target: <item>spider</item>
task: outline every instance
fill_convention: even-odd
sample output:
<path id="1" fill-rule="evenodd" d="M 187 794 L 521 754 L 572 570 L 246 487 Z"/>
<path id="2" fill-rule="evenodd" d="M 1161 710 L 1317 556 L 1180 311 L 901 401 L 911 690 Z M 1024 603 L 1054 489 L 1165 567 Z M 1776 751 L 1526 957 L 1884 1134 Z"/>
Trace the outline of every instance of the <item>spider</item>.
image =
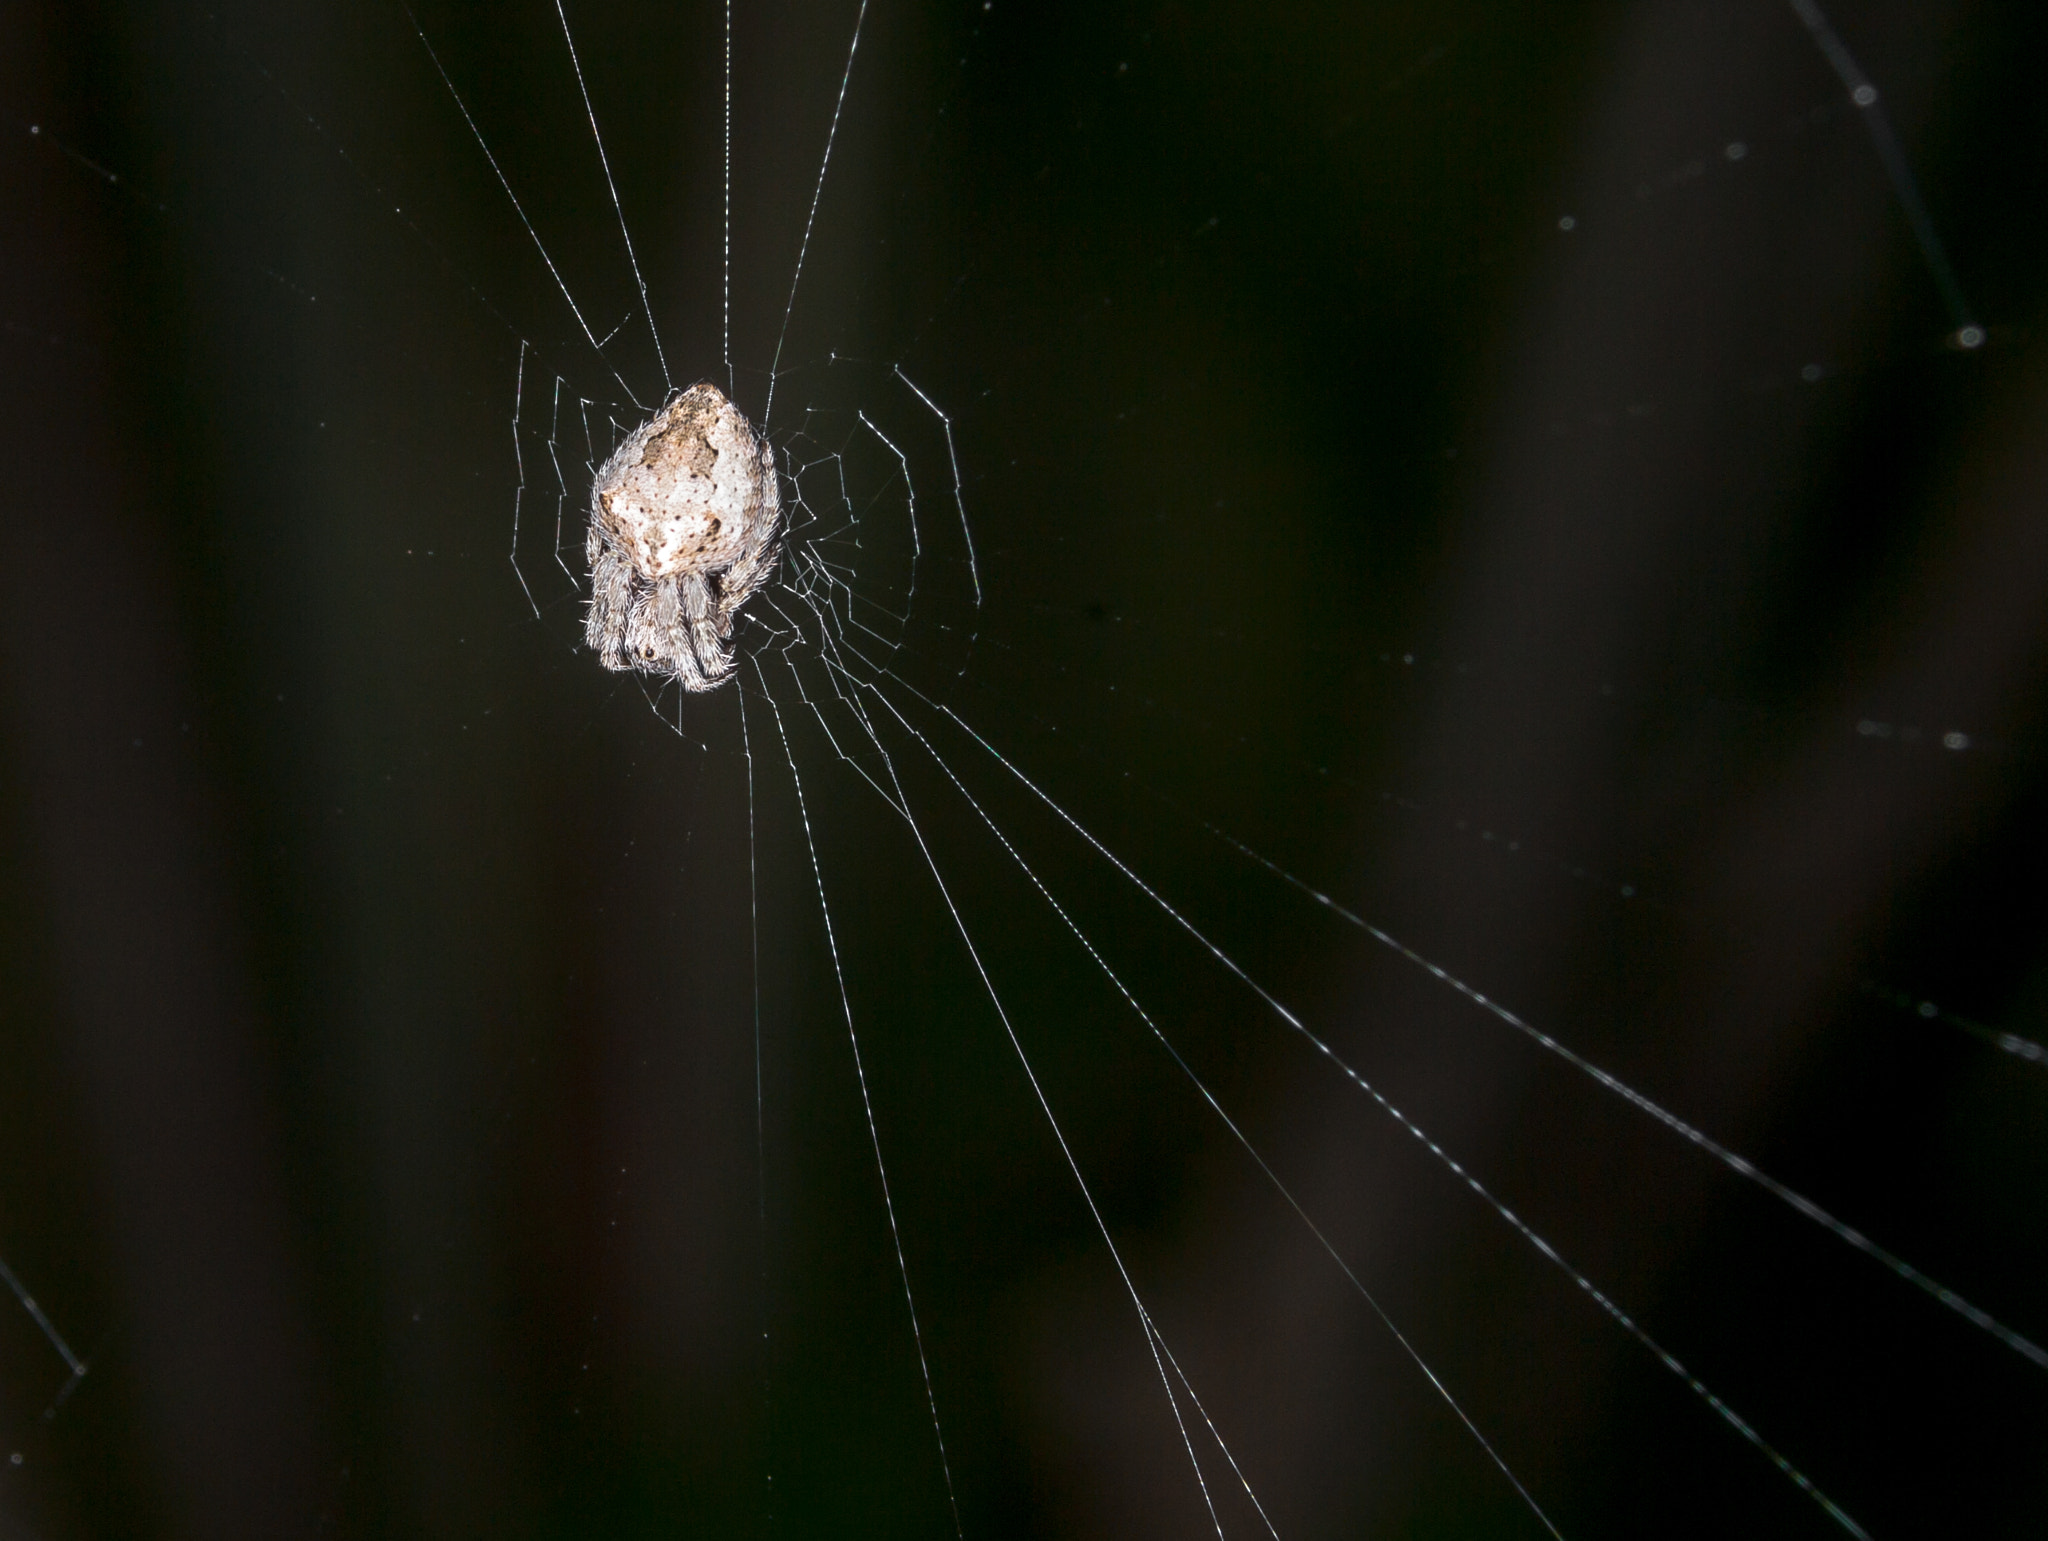
<path id="1" fill-rule="evenodd" d="M 703 381 L 677 394 L 622 442 L 594 479 L 586 551 L 593 583 L 584 636 L 607 670 L 635 670 L 673 679 L 691 693 L 712 690 L 733 672 L 730 640 L 735 613 L 773 572 L 779 549 L 780 499 L 773 449 L 716 386 Z"/>

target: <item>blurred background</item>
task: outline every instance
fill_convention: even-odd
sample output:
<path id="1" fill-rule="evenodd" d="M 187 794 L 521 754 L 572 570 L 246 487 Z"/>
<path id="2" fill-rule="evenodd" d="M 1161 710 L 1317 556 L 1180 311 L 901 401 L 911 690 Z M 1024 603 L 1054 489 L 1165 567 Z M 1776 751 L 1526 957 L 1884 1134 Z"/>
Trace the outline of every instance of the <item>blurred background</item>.
<path id="1" fill-rule="evenodd" d="M 0 43 L 0 421 L 7 529 L 0 584 L 0 1536 L 1043 1536 L 2039 1535 L 2048 1379 L 2043 669 L 2048 660 L 2048 154 L 2037 8 L 1963 2 L 1272 5 L 742 0 L 733 7 L 729 227 L 723 8 L 595 2 L 554 6 L 246 5 L 9 6 Z M 726 384 L 793 472 L 851 468 L 866 683 L 831 672 L 787 590 L 749 621 L 738 683 L 686 701 L 602 672 L 578 646 L 581 509 L 593 460 L 663 394 L 664 379 Z M 1533 1040 L 1544 1032 L 1991 1318 L 1976 1322 Z M 1362 1088 L 1366 1081 L 1839 1508 L 1816 1501 Z M 911 593 L 895 473 L 857 426 L 863 414 L 903 452 L 925 543 Z M 1186 1442 L 1105 1230 L 1174 1361 Z"/>

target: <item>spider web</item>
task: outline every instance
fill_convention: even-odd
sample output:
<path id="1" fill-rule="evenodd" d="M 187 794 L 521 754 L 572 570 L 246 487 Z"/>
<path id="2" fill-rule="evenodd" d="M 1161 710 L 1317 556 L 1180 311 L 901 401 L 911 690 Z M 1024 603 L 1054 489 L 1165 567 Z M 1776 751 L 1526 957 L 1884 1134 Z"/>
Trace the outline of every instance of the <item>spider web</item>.
<path id="1" fill-rule="evenodd" d="M 1260 17 L 849 4 L 669 12 L 561 4 L 469 18 L 432 7 L 299 19 L 165 9 L 103 48 L 150 84 L 162 147 L 59 100 L 24 136 L 24 170 L 117 230 L 134 271 L 191 274 L 183 483 L 167 492 L 192 669 L 242 843 L 253 1102 L 275 1115 L 235 1148 L 262 1224 L 214 1230 L 195 1183 L 185 1274 L 134 1245 L 120 1195 L 202 1098 L 92 1136 L 27 1117 L 9 1168 L 113 1171 L 103 1209 L 68 1175 L 0 1234 L 19 1318 L 4 1344 L 10 1519 L 58 1535 L 182 1511 L 205 1533 L 326 1522 L 348 1530 L 1593 1535 L 1664 1529 L 1873 1535 L 1945 1528 L 1960 1484 L 1992 1530 L 2025 1528 L 2048 1362 L 2026 1215 L 2041 1182 L 2037 930 L 2039 555 L 2028 499 L 2026 199 L 1965 200 L 2006 120 L 2012 40 L 1982 17 L 1583 9 L 1528 30 L 1481 11 Z M 593 469 L 668 389 L 712 376 L 774 441 L 790 512 L 782 573 L 742 614 L 737 683 L 706 698 L 602 675 L 580 647 L 582 513 Z M 80 1051 L 79 1092 L 21 1047 L 23 1108 L 111 1102 L 112 1060 Z M 224 1480 L 260 1422 L 288 1453 L 258 1496 Z M 38 1020 L 92 1022 L 59 944 Z M 261 1374 L 210 1379 L 160 1348 L 178 1335 Z M 247 1309 L 209 1317 L 190 1292 L 217 1275 Z"/>

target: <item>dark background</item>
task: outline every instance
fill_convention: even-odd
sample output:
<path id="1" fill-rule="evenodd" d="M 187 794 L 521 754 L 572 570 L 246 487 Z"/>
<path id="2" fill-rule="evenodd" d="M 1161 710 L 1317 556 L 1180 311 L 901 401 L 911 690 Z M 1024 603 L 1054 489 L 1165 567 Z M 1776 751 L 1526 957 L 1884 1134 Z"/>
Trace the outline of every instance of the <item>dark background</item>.
<path id="1" fill-rule="evenodd" d="M 1875 1536 L 2040 1534 L 2048 1372 L 1804 1219 L 1250 859 L 1214 826 L 1595 1061 L 2036 1342 L 2046 1341 L 2043 639 L 2048 638 L 2048 40 L 2038 7 L 1842 1 L 1836 14 L 1947 257 L 1918 241 L 1872 132 L 1788 5 L 1252 6 L 872 3 L 786 335 L 784 307 L 843 70 L 854 4 L 741 3 L 735 17 L 731 376 L 721 342 L 721 13 L 711 7 L 576 5 L 569 13 L 677 383 L 709 374 L 768 428 L 787 467 L 849 442 L 860 410 L 901 437 L 929 537 L 914 610 L 886 663 L 950 706 L 1267 988 Z M 1542 1535 L 1542 1526 L 904 727 L 851 719 L 810 645 L 774 652 L 771 606 L 745 634 L 762 666 L 689 702 L 603 674 L 577 647 L 571 580 L 550 562 L 559 453 L 572 546 L 599 438 L 661 390 L 559 23 L 547 5 L 417 12 L 615 376 L 584 339 L 398 5 L 10 7 L 0 36 L 0 1256 L 88 1364 L 81 1381 L 12 1296 L 0 1296 L 0 1535 L 947 1535 L 953 1531 L 816 885 L 821 881 L 886 1162 L 965 1536 L 1199 1535 L 1211 1529 L 1140 1327 L 909 828 L 875 793 L 891 769 L 1148 1308 L 1279 1533 L 1290 1537 Z M 1845 1532 L 935 709 L 883 680 L 1565 1535 L 1827 1535 Z M 985 601 L 973 606 L 934 420 L 911 409 L 898 363 L 952 418 Z M 1228 1534 L 1264 1531 L 1198 1427 L 1203 1467 Z"/>

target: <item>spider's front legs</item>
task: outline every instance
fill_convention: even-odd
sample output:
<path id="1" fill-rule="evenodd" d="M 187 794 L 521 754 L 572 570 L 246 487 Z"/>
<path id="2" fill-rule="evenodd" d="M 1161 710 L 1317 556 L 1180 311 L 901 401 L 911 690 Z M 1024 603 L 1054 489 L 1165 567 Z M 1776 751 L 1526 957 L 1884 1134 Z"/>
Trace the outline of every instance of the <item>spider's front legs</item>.
<path id="1" fill-rule="evenodd" d="M 587 537 L 586 552 L 592 575 L 592 595 L 586 615 L 585 643 L 598 653 L 602 666 L 611 671 L 624 671 L 638 666 L 626 654 L 626 640 L 634 599 L 635 576 L 631 563 L 593 527 Z"/>

